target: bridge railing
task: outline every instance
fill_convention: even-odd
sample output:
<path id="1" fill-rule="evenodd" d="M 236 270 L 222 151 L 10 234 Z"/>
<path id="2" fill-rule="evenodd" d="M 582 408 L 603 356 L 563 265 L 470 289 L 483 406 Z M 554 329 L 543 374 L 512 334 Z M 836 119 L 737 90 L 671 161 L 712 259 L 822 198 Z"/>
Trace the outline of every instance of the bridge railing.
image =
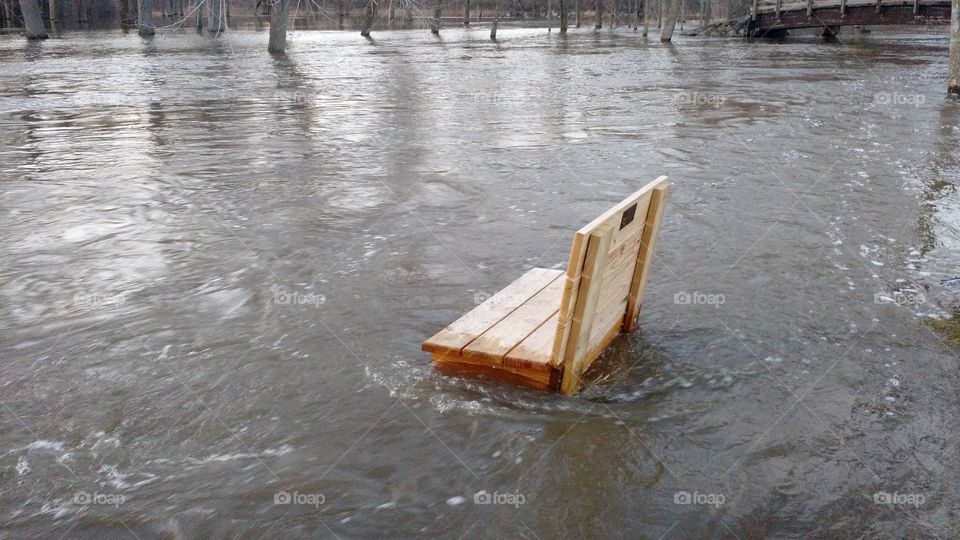
<path id="1" fill-rule="evenodd" d="M 812 15 L 814 10 L 822 8 L 833 8 L 840 7 L 842 12 L 848 7 L 857 6 L 896 6 L 911 5 L 916 7 L 929 2 L 918 0 L 752 0 L 751 15 L 755 18 L 757 14 L 778 13 L 786 11 L 797 11 L 806 10 L 808 15 Z"/>

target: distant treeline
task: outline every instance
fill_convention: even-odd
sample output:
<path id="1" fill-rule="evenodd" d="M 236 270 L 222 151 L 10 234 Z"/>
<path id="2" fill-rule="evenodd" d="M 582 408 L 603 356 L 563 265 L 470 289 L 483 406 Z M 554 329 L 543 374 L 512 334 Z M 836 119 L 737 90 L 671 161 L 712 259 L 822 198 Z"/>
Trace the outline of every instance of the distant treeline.
<path id="1" fill-rule="evenodd" d="M 50 28 L 74 29 L 88 28 L 135 27 L 138 19 L 137 0 L 39 0 L 43 21 Z M 298 28 L 354 28 L 366 9 L 368 0 L 299 0 L 299 4 L 291 3 L 290 15 L 297 14 L 293 25 Z M 598 5 L 607 16 L 616 15 L 611 24 L 629 25 L 646 11 L 648 18 L 658 24 L 669 0 L 580 0 L 579 7 L 584 17 L 592 17 Z M 680 18 L 689 21 L 701 21 L 736 17 L 748 13 L 748 0 L 681 0 Z M 374 0 L 378 19 L 401 26 L 415 24 L 429 16 L 435 5 L 429 0 Z M 227 26 L 242 27 L 259 23 L 260 17 L 269 18 L 272 0 L 218 0 L 227 13 Z M 183 26 L 190 27 L 189 21 L 204 11 L 202 3 L 198 8 L 198 0 L 154 0 L 153 15 L 158 26 L 171 25 L 183 20 Z M 503 0 L 504 17 L 518 19 L 546 20 L 548 16 L 557 19 L 559 0 Z M 471 21 L 493 18 L 496 0 L 442 0 L 443 17 L 461 20 L 467 12 Z M 0 28 L 23 28 L 23 18 L 18 0 L 0 0 Z M 568 0 L 566 4 L 571 22 L 577 10 L 577 0 Z M 469 11 L 465 10 L 465 1 L 470 3 Z"/>

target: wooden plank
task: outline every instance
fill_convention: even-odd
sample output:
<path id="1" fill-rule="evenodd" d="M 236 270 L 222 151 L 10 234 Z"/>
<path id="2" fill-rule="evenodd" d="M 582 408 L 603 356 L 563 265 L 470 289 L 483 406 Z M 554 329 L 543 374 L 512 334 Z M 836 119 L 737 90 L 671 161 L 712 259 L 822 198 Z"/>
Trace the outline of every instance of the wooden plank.
<path id="1" fill-rule="evenodd" d="M 535 331 L 505 355 L 503 365 L 531 370 L 547 370 L 552 368 L 551 358 L 559 313 L 555 313 Z"/>
<path id="2" fill-rule="evenodd" d="M 462 356 L 476 359 L 487 358 L 488 363 L 500 365 L 504 356 L 539 328 L 558 311 L 564 283 L 564 276 L 558 272 L 557 277 L 547 286 L 531 297 L 511 313 L 489 328 L 462 350 Z"/>
<path id="3" fill-rule="evenodd" d="M 571 326 L 571 321 L 579 291 L 582 274 L 583 262 L 586 255 L 587 237 L 578 231 L 574 236 L 566 270 L 564 287 L 559 309 L 558 322 L 551 355 L 551 364 L 558 367 L 564 359 Z"/>
<path id="4" fill-rule="evenodd" d="M 628 300 L 626 296 L 612 305 L 606 307 L 601 311 L 599 308 L 594 318 L 594 324 L 588 342 L 588 350 L 595 346 L 598 341 L 615 329 L 615 334 L 620 332 L 625 313 Z M 593 360 L 591 357 L 588 362 Z"/>
<path id="5" fill-rule="evenodd" d="M 629 293 L 626 313 L 623 325 L 623 332 L 631 331 L 637 318 L 642 301 L 658 233 L 661 225 L 669 188 L 668 182 L 664 181 L 655 188 L 646 219 L 643 238 Z"/>
<path id="6" fill-rule="evenodd" d="M 461 350 L 491 327 L 510 314 L 532 296 L 550 284 L 564 273 L 558 270 L 535 268 L 529 271 L 502 290 L 423 343 L 421 347 L 424 351 L 435 353 L 454 353 L 459 356 Z"/>
<path id="7" fill-rule="evenodd" d="M 440 353 L 434 353 L 433 360 L 437 368 L 448 373 L 460 375 L 475 376 L 480 375 L 511 384 L 524 386 L 540 390 L 555 390 L 559 384 L 559 370 L 551 369 L 544 371 L 527 370 L 508 366 L 495 366 L 480 362 L 476 363 L 462 357 Z"/>
<path id="8" fill-rule="evenodd" d="M 611 244 L 611 250 L 615 250 L 622 244 L 630 240 L 639 230 L 643 228 L 644 223 L 643 219 L 647 212 L 650 200 L 650 193 L 645 193 L 634 200 L 633 204 L 627 207 L 624 213 L 629 212 L 625 216 L 623 213 L 619 216 L 615 215 L 604 223 L 614 228 L 614 235 Z M 629 218 L 629 223 L 622 223 L 620 222 Z"/>
<path id="9" fill-rule="evenodd" d="M 586 373 L 593 361 L 597 359 L 617 336 L 620 332 L 620 328 L 614 324 L 606 333 L 598 338 L 591 337 L 591 344 L 585 354 L 585 358 L 584 367 L 581 376 Z"/>
<path id="10" fill-rule="evenodd" d="M 570 330 L 570 342 L 566 348 L 561 385 L 561 390 L 567 395 L 574 395 L 578 389 L 583 368 L 583 363 L 599 295 L 598 277 L 602 274 L 604 257 L 609 250 L 613 232 L 612 226 L 603 224 L 590 234 L 581 280 L 580 292 L 577 297 L 576 306 L 572 316 L 572 324 Z"/>

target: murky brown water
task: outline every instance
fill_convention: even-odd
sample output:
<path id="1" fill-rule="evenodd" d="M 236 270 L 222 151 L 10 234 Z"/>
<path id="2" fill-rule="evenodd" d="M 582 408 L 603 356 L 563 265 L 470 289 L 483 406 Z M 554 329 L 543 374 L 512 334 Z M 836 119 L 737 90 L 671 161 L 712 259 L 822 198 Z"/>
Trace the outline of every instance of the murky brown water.
<path id="1" fill-rule="evenodd" d="M 960 103 L 944 96 L 947 40 L 934 35 L 877 35 L 836 45 L 801 39 L 779 44 L 685 38 L 668 47 L 625 30 L 575 33 L 565 40 L 541 30 L 504 30 L 496 45 L 479 29 L 446 31 L 439 43 L 424 32 L 379 32 L 371 43 L 352 33 L 296 32 L 288 59 L 265 55 L 265 34 L 234 32 L 219 42 L 187 33 L 144 42 L 132 34 L 82 33 L 33 45 L 7 35 L 0 42 L 0 537 L 435 538 L 913 537 L 960 536 L 958 360 L 920 321 L 956 300 L 960 268 Z M 576 400 L 436 374 L 418 343 L 532 266 L 563 265 L 573 229 L 662 172 L 674 183 L 638 333 L 618 340 Z M 482 489 L 513 505 L 474 503 Z M 875 504 L 879 492 L 898 504 Z"/>

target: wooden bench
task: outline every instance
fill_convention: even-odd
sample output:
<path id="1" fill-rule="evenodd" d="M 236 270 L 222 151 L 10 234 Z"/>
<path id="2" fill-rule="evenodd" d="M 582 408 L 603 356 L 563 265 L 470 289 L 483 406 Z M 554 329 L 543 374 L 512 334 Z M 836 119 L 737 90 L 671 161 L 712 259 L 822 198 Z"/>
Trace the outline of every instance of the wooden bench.
<path id="1" fill-rule="evenodd" d="M 631 331 L 638 314 L 668 190 L 668 178 L 661 176 L 612 208 L 575 233 L 566 271 L 534 268 L 422 344 L 422 350 L 430 352 L 437 367 L 455 373 L 487 375 L 496 379 L 544 390 L 559 390 L 568 395 L 576 394 L 581 376 L 620 331 Z"/>

